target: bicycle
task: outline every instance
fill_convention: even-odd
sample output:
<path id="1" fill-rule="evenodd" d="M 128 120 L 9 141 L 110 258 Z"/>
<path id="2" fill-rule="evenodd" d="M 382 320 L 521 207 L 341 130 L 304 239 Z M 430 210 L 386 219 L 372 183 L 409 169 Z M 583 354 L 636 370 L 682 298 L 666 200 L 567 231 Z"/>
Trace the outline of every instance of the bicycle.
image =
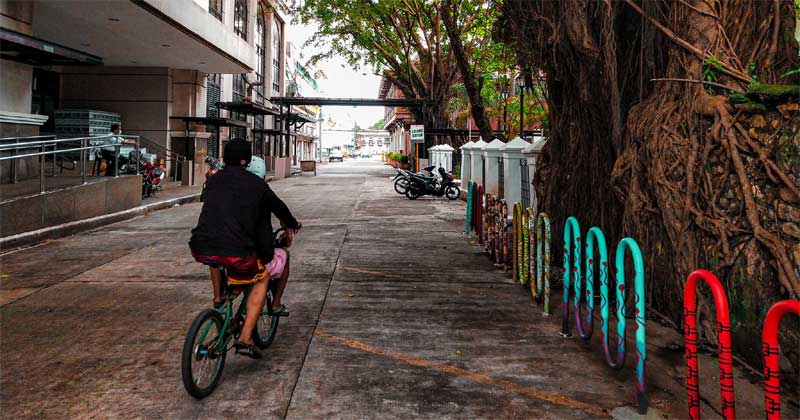
<path id="1" fill-rule="evenodd" d="M 233 348 L 233 342 L 240 334 L 244 323 L 246 303 L 253 285 L 235 286 L 228 285 L 226 269 L 220 266 L 222 273 L 221 293 L 223 298 L 223 305 L 218 309 L 204 309 L 193 321 L 186 336 L 182 352 L 181 374 L 184 387 L 191 396 L 199 400 L 211 394 L 217 386 L 221 377 L 227 353 Z M 261 349 L 266 349 L 272 344 L 278 328 L 280 316 L 273 311 L 273 298 L 277 284 L 271 278 L 268 282 L 266 301 L 252 334 L 255 344 Z M 235 313 L 233 309 L 235 299 L 242 294 L 242 299 Z M 276 238 L 285 229 L 281 228 L 274 233 Z M 208 375 L 207 381 L 202 379 Z M 197 366 L 198 372 L 194 371 Z"/>

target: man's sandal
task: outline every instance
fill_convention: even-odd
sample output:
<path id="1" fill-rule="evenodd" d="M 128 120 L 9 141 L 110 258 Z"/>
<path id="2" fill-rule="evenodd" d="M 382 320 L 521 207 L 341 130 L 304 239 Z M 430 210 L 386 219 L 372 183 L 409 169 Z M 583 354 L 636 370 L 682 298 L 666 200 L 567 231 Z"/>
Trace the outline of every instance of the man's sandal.
<path id="1" fill-rule="evenodd" d="M 280 317 L 289 316 L 289 312 L 288 308 L 284 305 L 282 305 L 278 308 L 274 308 L 272 311 L 272 315 L 278 316 Z"/>
<path id="2" fill-rule="evenodd" d="M 247 344 L 238 340 L 235 340 L 233 345 L 236 350 L 236 354 L 240 354 L 249 357 L 253 359 L 261 359 L 262 355 L 261 351 L 254 345 Z"/>

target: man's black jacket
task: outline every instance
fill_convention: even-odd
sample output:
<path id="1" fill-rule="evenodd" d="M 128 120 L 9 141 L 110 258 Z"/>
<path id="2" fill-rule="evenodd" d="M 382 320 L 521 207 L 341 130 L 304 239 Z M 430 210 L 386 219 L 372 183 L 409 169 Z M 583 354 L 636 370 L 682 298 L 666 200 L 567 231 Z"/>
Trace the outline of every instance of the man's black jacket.
<path id="1" fill-rule="evenodd" d="M 258 255 L 265 264 L 272 260 L 274 254 L 271 218 L 273 212 L 285 226 L 293 229 L 298 227 L 298 223 L 286 206 L 262 179 L 239 166 L 228 166 L 208 179 L 205 197 L 197 227 L 193 229 L 189 245 L 193 253 L 214 256 L 241 256 Z"/>

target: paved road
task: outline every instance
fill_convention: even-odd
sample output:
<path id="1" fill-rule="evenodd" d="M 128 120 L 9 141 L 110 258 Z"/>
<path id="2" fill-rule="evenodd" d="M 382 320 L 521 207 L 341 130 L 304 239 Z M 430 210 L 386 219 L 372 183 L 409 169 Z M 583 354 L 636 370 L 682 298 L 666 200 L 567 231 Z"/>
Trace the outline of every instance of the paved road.
<path id="1" fill-rule="evenodd" d="M 126 417 L 339 418 L 592 418 L 608 416 L 611 409 L 635 402 L 632 369 L 617 373 L 607 370 L 600 357 L 576 341 L 559 338 L 557 317 L 543 318 L 524 290 L 494 268 L 463 235 L 463 203 L 429 199 L 410 201 L 392 192 L 386 167 L 373 159 L 323 165 L 318 176 L 296 177 L 271 184 L 305 225 L 292 251 L 292 276 L 285 300 L 293 313 L 281 323 L 278 335 L 264 360 L 255 361 L 230 354 L 220 386 L 212 396 L 199 402 L 187 396 L 180 383 L 180 352 L 185 332 L 194 316 L 210 303 L 210 288 L 205 268 L 191 260 L 186 243 L 201 206 L 188 205 L 0 256 L 3 276 L 0 286 L 1 347 L 0 412 L 4 418 Z M 655 387 L 650 394 L 653 405 L 671 414 L 685 417 L 683 390 L 668 391 L 681 380 L 664 376 L 665 392 Z M 682 371 L 681 349 L 673 350 L 678 356 L 661 370 Z M 715 370 L 709 361 L 703 369 Z"/>

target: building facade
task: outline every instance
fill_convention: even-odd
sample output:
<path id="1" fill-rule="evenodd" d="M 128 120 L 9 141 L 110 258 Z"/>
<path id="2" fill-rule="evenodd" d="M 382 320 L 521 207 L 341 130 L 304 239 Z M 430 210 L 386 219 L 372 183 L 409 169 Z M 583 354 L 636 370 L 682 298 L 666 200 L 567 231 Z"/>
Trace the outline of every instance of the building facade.
<path id="1" fill-rule="evenodd" d="M 389 134 L 389 139 L 388 152 L 410 153 L 411 150 L 409 128 L 416 123 L 415 117 L 411 110 L 405 107 L 384 107 L 384 128 Z M 378 97 L 381 99 L 401 99 L 406 97 L 402 91 L 387 78 L 384 77 L 380 85 Z"/>
<path id="2" fill-rule="evenodd" d="M 89 0 L 56 1 L 44 0 L 0 1 L 0 137 L 23 136 L 55 132 L 53 113 L 59 109 L 77 109 L 113 112 L 121 116 L 123 134 L 138 135 L 148 147 L 180 154 L 194 160 L 206 154 L 219 157 L 226 141 L 238 136 L 252 141 L 254 153 L 265 156 L 273 169 L 278 160 L 288 161 L 292 148 L 280 131 L 286 127 L 277 107 L 269 102 L 270 97 L 283 96 L 286 90 L 286 7 L 282 0 L 112 0 L 100 2 Z"/>

